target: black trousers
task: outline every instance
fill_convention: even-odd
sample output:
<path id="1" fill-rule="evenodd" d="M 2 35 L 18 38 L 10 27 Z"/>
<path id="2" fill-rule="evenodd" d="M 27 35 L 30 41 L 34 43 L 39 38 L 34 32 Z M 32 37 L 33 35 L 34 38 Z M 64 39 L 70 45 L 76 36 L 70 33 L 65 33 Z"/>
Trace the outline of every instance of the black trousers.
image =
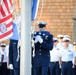
<path id="1" fill-rule="evenodd" d="M 69 62 L 62 62 L 62 70 L 61 68 L 62 72 L 62 75 L 72 75 L 72 62 L 71 61 Z"/>
<path id="2" fill-rule="evenodd" d="M 49 66 L 44 65 L 46 66 L 37 67 L 33 67 L 33 73 L 31 74 L 36 75 L 47 75 L 48 73 L 48 68 Z"/>
<path id="3" fill-rule="evenodd" d="M 19 75 L 20 73 L 20 58 L 17 62 L 18 52 L 18 40 L 10 40 L 9 49 L 9 64 L 13 64 L 13 70 L 10 70 L 10 75 Z"/>
<path id="4" fill-rule="evenodd" d="M 5 62 L 6 63 L 2 63 L 2 65 L 0 67 L 0 75 L 8 75 L 7 63 Z"/>
<path id="5" fill-rule="evenodd" d="M 53 75 L 61 75 L 61 71 L 59 67 L 59 63 L 57 62 L 50 62 L 50 74 Z"/>

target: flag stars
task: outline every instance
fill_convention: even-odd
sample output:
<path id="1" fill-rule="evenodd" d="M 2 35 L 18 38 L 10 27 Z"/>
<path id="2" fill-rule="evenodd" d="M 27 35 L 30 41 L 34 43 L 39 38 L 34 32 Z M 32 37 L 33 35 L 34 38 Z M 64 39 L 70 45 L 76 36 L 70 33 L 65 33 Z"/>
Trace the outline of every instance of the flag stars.
<path id="1" fill-rule="evenodd" d="M 45 36 L 45 34 L 43 32 L 43 36 Z"/>
<path id="2" fill-rule="evenodd" d="M 41 32 L 39 32 L 39 35 L 41 35 Z"/>

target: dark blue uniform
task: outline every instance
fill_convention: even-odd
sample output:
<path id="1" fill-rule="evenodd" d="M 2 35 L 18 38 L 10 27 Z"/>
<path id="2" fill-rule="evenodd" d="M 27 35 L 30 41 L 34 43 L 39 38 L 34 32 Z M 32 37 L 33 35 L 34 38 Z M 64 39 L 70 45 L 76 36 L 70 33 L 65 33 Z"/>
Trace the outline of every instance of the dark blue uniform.
<path id="1" fill-rule="evenodd" d="M 38 31 L 34 33 L 34 41 L 36 36 L 40 36 L 43 41 L 42 43 L 39 42 L 35 43 L 35 50 L 34 54 L 35 56 L 33 58 L 33 71 L 34 75 L 47 75 L 49 65 L 50 61 L 50 52 L 48 51 L 52 50 L 53 46 L 53 35 L 52 35 L 47 31 L 46 31 L 40 30 L 42 31 Z"/>
<path id="2" fill-rule="evenodd" d="M 12 73 L 11 75 L 15 74 L 14 75 L 19 75 L 19 68 L 20 68 L 20 59 L 17 61 L 17 56 L 18 56 L 18 48 L 17 48 L 17 45 L 18 45 L 18 40 L 10 40 L 10 45 L 9 45 L 9 64 L 13 64 L 13 68 L 14 68 L 13 71 L 11 70 Z M 13 72 L 14 71 L 14 72 Z"/>
<path id="3" fill-rule="evenodd" d="M 19 37 L 17 29 L 17 25 L 13 22 L 13 35 L 10 39 L 9 50 L 9 64 L 12 64 L 13 66 L 13 70 L 10 70 L 10 75 L 19 75 L 20 71 L 20 59 L 17 60 L 19 52 L 18 47 L 18 43 Z"/>

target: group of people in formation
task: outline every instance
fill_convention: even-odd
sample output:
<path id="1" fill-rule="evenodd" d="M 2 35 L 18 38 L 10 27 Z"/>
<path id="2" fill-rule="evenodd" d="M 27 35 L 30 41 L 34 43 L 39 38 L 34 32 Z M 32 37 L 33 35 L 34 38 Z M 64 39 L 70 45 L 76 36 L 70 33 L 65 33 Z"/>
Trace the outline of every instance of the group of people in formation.
<path id="1" fill-rule="evenodd" d="M 48 31 L 46 31 L 46 27 L 47 23 L 45 22 L 40 22 L 38 23 L 39 31 L 35 31 L 32 37 L 33 38 L 32 53 L 32 75 L 62 75 L 60 74 L 65 75 L 76 75 L 76 42 L 72 43 L 74 44 L 69 43 L 71 42 L 70 36 L 68 35 L 61 35 L 61 34 L 56 37 L 55 37 Z M 0 49 L 0 75 L 20 75 L 20 48 L 18 48 L 18 43 L 20 39 L 20 37 L 17 27 L 19 26 L 20 22 L 20 14 L 16 15 L 18 16 L 13 16 L 14 20 L 13 18 L 13 24 L 12 22 L 13 28 L 13 33 L 12 38 L 11 36 L 9 40 L 10 42 L 8 46 L 6 46 L 6 44 L 2 43 L 1 42 Z"/>
<path id="2" fill-rule="evenodd" d="M 51 34 L 50 33 L 50 32 L 45 30 L 46 28 L 47 23 L 43 22 L 40 22 L 38 23 L 39 31 L 35 31 L 32 37 L 33 37 L 33 42 L 34 42 L 32 46 L 32 75 L 76 75 L 76 43 L 75 41 L 72 45 L 71 42 L 70 44 L 71 40 L 69 35 L 63 35 L 61 34 L 56 37 L 55 37 Z M 0 75 L 20 75 L 20 53 L 19 53 L 20 51 L 18 47 L 19 35 L 17 28 L 17 24 L 20 23 L 16 20 L 18 19 L 16 17 L 13 22 L 13 34 L 11 38 L 10 37 L 10 41 L 9 45 L 5 46 L 7 45 L 3 43 L 1 43 L 0 48 Z"/>
<path id="3" fill-rule="evenodd" d="M 76 75 L 76 43 L 75 41 L 72 45 L 71 43 L 71 39 L 69 35 L 64 35 L 60 34 L 56 37 L 55 37 L 49 32 L 45 30 L 47 23 L 43 22 L 40 22 L 38 23 L 39 31 L 35 31 L 33 37 L 34 44 L 32 46 L 32 75 Z"/>

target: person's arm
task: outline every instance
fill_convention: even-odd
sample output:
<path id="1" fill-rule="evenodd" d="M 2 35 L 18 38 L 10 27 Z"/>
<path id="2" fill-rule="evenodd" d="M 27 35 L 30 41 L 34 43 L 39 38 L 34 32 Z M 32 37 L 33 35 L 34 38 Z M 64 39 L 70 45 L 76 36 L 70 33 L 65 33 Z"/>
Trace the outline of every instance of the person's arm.
<path id="1" fill-rule="evenodd" d="M 76 56 L 74 62 L 75 64 L 76 66 Z"/>
<path id="2" fill-rule="evenodd" d="M 74 68 L 76 63 L 76 52 L 73 51 L 73 58 L 74 60 L 72 68 Z"/>
<path id="3" fill-rule="evenodd" d="M 60 49 L 58 57 L 59 64 L 60 69 L 61 68 L 62 62 L 62 54 Z"/>
<path id="4" fill-rule="evenodd" d="M 45 42 L 42 42 L 41 46 L 47 50 L 52 50 L 53 48 L 53 35 L 50 35 L 48 41 L 48 43 L 44 41 Z"/>
<path id="5" fill-rule="evenodd" d="M 76 57 L 74 57 L 74 62 L 72 68 L 75 68 L 76 61 Z"/>
<path id="6" fill-rule="evenodd" d="M 61 57 L 59 57 L 58 61 L 59 59 L 59 66 L 61 69 L 62 60 L 61 62 Z"/>
<path id="7" fill-rule="evenodd" d="M 52 50 L 53 46 L 53 35 L 49 34 L 48 33 L 48 38 L 46 38 L 45 42 L 44 40 L 39 34 L 36 38 L 36 41 L 40 43 L 42 47 L 43 48 L 47 50 Z M 37 44 L 34 46 L 39 46 Z"/>

